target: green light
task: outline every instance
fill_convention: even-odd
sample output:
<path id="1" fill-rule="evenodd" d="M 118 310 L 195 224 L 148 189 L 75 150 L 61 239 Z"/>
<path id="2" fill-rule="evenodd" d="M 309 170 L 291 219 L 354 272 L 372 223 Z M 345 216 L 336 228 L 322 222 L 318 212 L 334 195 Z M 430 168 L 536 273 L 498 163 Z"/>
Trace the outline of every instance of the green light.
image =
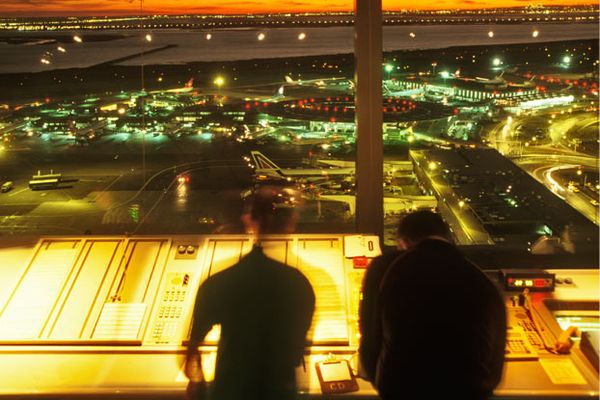
<path id="1" fill-rule="evenodd" d="M 562 60 L 564 64 L 570 64 L 571 60 L 572 60 L 570 56 L 569 55 L 565 55 Z"/>
<path id="2" fill-rule="evenodd" d="M 450 73 L 447 71 L 442 71 L 440 74 L 442 78 L 446 79 L 450 77 Z"/>
<path id="3" fill-rule="evenodd" d="M 386 64 L 385 67 L 384 66 L 386 72 L 390 73 L 394 70 L 394 66 L 391 64 Z"/>
<path id="4" fill-rule="evenodd" d="M 494 58 L 493 61 L 493 65 L 497 67 L 501 65 L 502 63 L 501 59 L 497 58 Z"/>

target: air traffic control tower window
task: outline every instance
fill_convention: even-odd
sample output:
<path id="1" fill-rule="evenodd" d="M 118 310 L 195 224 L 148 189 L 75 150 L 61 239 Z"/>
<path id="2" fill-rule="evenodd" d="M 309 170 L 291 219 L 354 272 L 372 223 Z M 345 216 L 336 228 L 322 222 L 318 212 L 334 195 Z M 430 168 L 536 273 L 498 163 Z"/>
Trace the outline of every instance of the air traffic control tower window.
<path id="1" fill-rule="evenodd" d="M 18 1 L 0 6 L 0 86 L 0 133 L 2 140 L 0 155 L 0 235 L 30 235 L 243 233 L 240 217 L 243 201 L 260 182 L 299 188 L 304 199 L 298 231 L 303 232 L 354 232 L 355 161 L 353 3 L 332 6 L 310 2 L 302 6 L 271 1 L 229 2 L 209 7 L 193 1 L 143 1 L 117 2 L 101 0 L 93 9 L 77 5 L 31 7 Z"/>
<path id="2" fill-rule="evenodd" d="M 391 0 L 383 0 L 383 56 L 381 61 L 384 162 L 384 235 L 386 243 L 392 245 L 398 219 L 412 210 L 429 209 L 438 211 L 450 226 L 456 243 L 469 248 L 494 248 L 496 252 L 511 251 L 539 254 L 574 254 L 586 252 L 597 255 L 598 247 L 598 35 L 597 7 L 589 5 L 562 7 L 547 3 L 537 6 L 499 8 L 498 2 L 458 3 L 460 10 L 450 5 L 422 3 L 412 10 Z"/>

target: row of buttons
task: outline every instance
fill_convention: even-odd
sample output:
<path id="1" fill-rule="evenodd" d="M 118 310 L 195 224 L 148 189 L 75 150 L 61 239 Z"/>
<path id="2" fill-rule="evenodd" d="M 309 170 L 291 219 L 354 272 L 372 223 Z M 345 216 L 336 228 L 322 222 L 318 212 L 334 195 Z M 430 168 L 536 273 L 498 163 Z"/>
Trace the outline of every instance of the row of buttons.
<path id="1" fill-rule="evenodd" d="M 574 283 L 572 278 L 569 277 L 565 278 L 558 277 L 555 279 L 555 283 L 558 284 L 567 284 L 569 285 Z"/>
<path id="2" fill-rule="evenodd" d="M 170 302 L 176 301 L 177 302 L 184 302 L 185 300 L 186 295 L 187 291 L 185 290 L 173 290 L 175 291 L 166 290 L 163 295 L 162 301 L 165 302 L 169 301 Z"/>
<path id="3" fill-rule="evenodd" d="M 514 340 L 513 339 L 509 339 L 506 343 L 506 347 L 505 352 L 507 354 L 531 354 L 530 350 L 526 347 L 523 341 L 518 339 Z"/>
<path id="4" fill-rule="evenodd" d="M 158 318 L 177 318 L 181 317 L 183 311 L 183 307 L 179 306 L 175 306 L 174 305 L 170 306 L 160 306 L 158 312 Z"/>
<path id="5" fill-rule="evenodd" d="M 177 248 L 177 252 L 180 254 L 193 254 L 196 252 L 197 248 L 196 246 L 192 245 L 179 245 Z"/>

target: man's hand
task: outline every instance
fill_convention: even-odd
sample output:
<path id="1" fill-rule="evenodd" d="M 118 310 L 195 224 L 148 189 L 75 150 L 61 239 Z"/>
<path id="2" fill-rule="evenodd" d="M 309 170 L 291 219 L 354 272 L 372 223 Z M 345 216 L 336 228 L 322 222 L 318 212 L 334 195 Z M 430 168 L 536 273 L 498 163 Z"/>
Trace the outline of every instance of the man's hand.
<path id="1" fill-rule="evenodd" d="M 186 356 L 184 371 L 187 378 L 192 382 L 196 383 L 204 381 L 201 361 L 201 357 L 198 351 L 192 351 L 194 352 L 189 352 Z"/>
<path id="2" fill-rule="evenodd" d="M 204 380 L 202 369 L 201 358 L 200 354 L 197 350 L 187 353 L 184 370 L 185 374 L 190 381 L 186 390 L 186 396 L 187 400 L 198 400 L 207 399 L 206 390 L 206 383 Z"/>
<path id="3" fill-rule="evenodd" d="M 203 381 L 199 382 L 195 382 L 189 381 L 186 391 L 186 400 L 203 400 L 207 399 L 207 391 L 206 382 Z"/>

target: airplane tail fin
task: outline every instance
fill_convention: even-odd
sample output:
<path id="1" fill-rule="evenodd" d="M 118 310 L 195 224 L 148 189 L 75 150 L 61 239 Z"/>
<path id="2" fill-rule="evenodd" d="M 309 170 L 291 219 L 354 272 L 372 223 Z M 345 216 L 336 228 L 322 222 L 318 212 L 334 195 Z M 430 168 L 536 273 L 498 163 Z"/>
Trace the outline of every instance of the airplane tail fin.
<path id="1" fill-rule="evenodd" d="M 297 82 L 293 80 L 290 76 L 286 75 L 285 78 L 285 82 L 289 84 L 293 84 Z"/>
<path id="2" fill-rule="evenodd" d="M 281 168 L 259 151 L 251 151 L 251 156 L 258 172 L 270 171 L 279 172 Z"/>
<path id="3" fill-rule="evenodd" d="M 195 78 L 191 78 L 185 85 L 184 87 L 187 88 L 191 88 L 193 87 L 194 79 Z"/>

